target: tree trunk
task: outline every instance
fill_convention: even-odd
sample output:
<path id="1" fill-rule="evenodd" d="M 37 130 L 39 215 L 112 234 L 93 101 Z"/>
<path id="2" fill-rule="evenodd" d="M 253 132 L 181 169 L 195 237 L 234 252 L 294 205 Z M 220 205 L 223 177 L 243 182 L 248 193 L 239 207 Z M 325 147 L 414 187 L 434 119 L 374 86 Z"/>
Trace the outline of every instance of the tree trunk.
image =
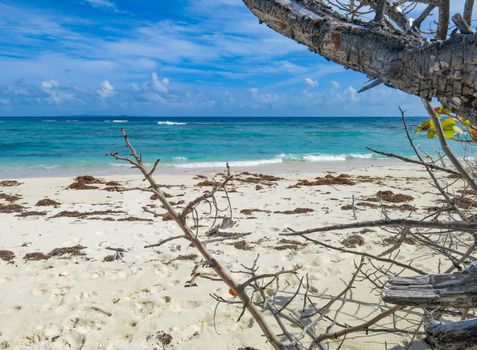
<path id="1" fill-rule="evenodd" d="M 402 32 L 387 30 L 382 26 L 372 22 L 366 23 L 359 20 L 350 20 L 325 5 L 319 0 L 243 0 L 247 7 L 263 22 L 276 31 L 298 42 L 308 46 L 310 50 L 345 67 L 367 74 L 371 78 L 381 79 L 387 85 L 411 94 L 429 99 L 435 97 L 439 99 L 442 104 L 477 124 L 477 36 L 473 34 L 454 34 L 446 40 L 430 42 L 424 38 Z"/>
<path id="2" fill-rule="evenodd" d="M 383 292 L 383 301 L 393 304 L 407 306 L 419 306 L 424 308 L 435 307 L 441 307 L 470 308 L 477 307 L 477 261 L 474 261 L 464 272 L 451 274 L 432 275 L 428 275 L 413 277 L 394 277 L 389 280 L 388 286 Z"/>
<path id="3" fill-rule="evenodd" d="M 446 324 L 438 322 L 433 322 L 425 327 L 427 335 L 426 340 L 434 349 L 445 350 L 477 350 L 477 319 L 472 319 L 470 320 L 461 321 Z"/>

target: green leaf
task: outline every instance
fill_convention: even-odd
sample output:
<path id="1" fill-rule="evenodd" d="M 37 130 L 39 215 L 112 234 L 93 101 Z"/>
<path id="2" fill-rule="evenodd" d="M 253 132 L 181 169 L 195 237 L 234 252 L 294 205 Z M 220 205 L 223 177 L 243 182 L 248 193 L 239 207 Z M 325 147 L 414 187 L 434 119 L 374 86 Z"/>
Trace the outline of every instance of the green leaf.
<path id="1" fill-rule="evenodd" d="M 431 126 L 432 120 L 427 120 L 417 126 L 416 131 L 417 133 L 431 129 Z"/>
<path id="2" fill-rule="evenodd" d="M 454 137 L 455 136 L 455 132 L 453 128 L 449 129 L 444 129 L 444 134 L 446 138 L 450 139 Z"/>
<path id="3" fill-rule="evenodd" d="M 440 107 L 435 108 L 435 112 L 438 114 L 440 114 L 451 115 L 452 113 L 453 112 L 449 109 L 443 106 L 438 106 Z"/>
<path id="4" fill-rule="evenodd" d="M 454 126 L 454 131 L 456 135 L 459 134 L 464 134 L 464 131 L 459 127 L 458 126 Z"/>
<path id="5" fill-rule="evenodd" d="M 457 120 L 454 118 L 447 118 L 441 122 L 443 129 L 450 128 L 451 128 L 456 124 Z"/>
<path id="6" fill-rule="evenodd" d="M 461 121 L 463 125 L 467 126 L 468 127 L 472 127 L 472 125 L 470 121 L 466 119 L 462 119 Z"/>

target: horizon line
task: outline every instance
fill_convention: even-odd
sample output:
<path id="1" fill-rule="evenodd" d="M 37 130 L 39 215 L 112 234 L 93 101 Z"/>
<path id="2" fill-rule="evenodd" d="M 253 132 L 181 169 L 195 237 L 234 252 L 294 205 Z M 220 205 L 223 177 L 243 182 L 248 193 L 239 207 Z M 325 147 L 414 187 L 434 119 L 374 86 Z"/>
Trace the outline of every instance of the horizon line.
<path id="1" fill-rule="evenodd" d="M 0 116 L 0 118 L 402 118 L 398 115 L 385 115 L 387 116 L 379 115 L 352 115 L 320 116 L 285 116 L 281 115 L 277 116 L 269 115 L 271 116 L 256 116 L 252 115 L 234 116 L 216 116 L 218 115 L 210 116 L 203 115 L 201 116 L 159 116 L 143 115 L 145 116 L 137 115 L 102 115 L 87 114 L 83 115 L 26 115 L 4 116 Z M 415 117 L 424 117 L 426 116 L 414 115 L 410 115 L 406 117 L 414 118 Z"/>

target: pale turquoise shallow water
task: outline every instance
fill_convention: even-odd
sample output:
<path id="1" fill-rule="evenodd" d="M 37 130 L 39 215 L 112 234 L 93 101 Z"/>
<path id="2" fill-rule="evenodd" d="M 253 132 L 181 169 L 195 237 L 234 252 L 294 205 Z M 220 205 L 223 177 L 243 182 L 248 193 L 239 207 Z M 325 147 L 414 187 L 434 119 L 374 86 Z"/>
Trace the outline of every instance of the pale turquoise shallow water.
<path id="1" fill-rule="evenodd" d="M 250 167 L 272 164 L 298 164 L 331 162 L 338 163 L 377 158 L 365 148 L 367 146 L 408 156 L 414 155 L 405 137 L 400 118 L 349 117 L 321 118 L 205 118 L 73 117 L 45 118 L 0 118 L 0 177 L 68 174 L 98 170 L 114 173 L 119 164 L 105 156 L 109 152 L 125 152 L 119 130 L 125 127 L 135 145 L 144 155 L 144 159 L 150 162 L 159 157 L 163 166 L 176 169 L 203 169 L 222 166 L 227 161 L 234 167 Z M 421 136 L 416 136 L 417 143 L 430 152 L 434 151 L 435 143 Z M 409 118 L 408 122 L 412 128 L 423 119 Z"/>

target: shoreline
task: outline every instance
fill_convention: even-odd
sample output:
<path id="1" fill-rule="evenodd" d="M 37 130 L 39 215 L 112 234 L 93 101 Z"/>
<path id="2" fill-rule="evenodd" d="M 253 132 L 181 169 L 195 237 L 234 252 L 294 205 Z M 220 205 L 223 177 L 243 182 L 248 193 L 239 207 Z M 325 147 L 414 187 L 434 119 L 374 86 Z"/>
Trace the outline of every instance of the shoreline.
<path id="1" fill-rule="evenodd" d="M 387 158 L 373 158 L 371 159 L 350 159 L 341 161 L 318 161 L 320 162 L 292 161 L 269 164 L 235 166 L 231 166 L 231 172 L 241 172 L 245 171 L 254 172 L 261 172 L 275 175 L 306 174 L 322 173 L 328 171 L 332 172 L 358 170 L 368 168 L 393 167 L 402 165 L 405 166 L 414 166 L 399 160 Z M 58 170 L 57 168 L 41 170 L 37 170 L 29 172 L 21 168 L 0 174 L 0 179 L 13 179 L 56 178 L 73 177 L 87 174 L 94 176 L 119 176 L 139 174 L 135 169 L 131 169 L 129 165 L 118 162 L 116 166 L 109 162 L 105 162 L 104 167 L 94 166 L 81 167 L 81 166 Z M 160 175 L 170 176 L 185 175 L 209 175 L 225 171 L 226 169 L 224 161 L 223 167 L 213 166 L 181 167 L 179 163 L 173 165 L 169 163 L 158 167 L 156 173 Z"/>

